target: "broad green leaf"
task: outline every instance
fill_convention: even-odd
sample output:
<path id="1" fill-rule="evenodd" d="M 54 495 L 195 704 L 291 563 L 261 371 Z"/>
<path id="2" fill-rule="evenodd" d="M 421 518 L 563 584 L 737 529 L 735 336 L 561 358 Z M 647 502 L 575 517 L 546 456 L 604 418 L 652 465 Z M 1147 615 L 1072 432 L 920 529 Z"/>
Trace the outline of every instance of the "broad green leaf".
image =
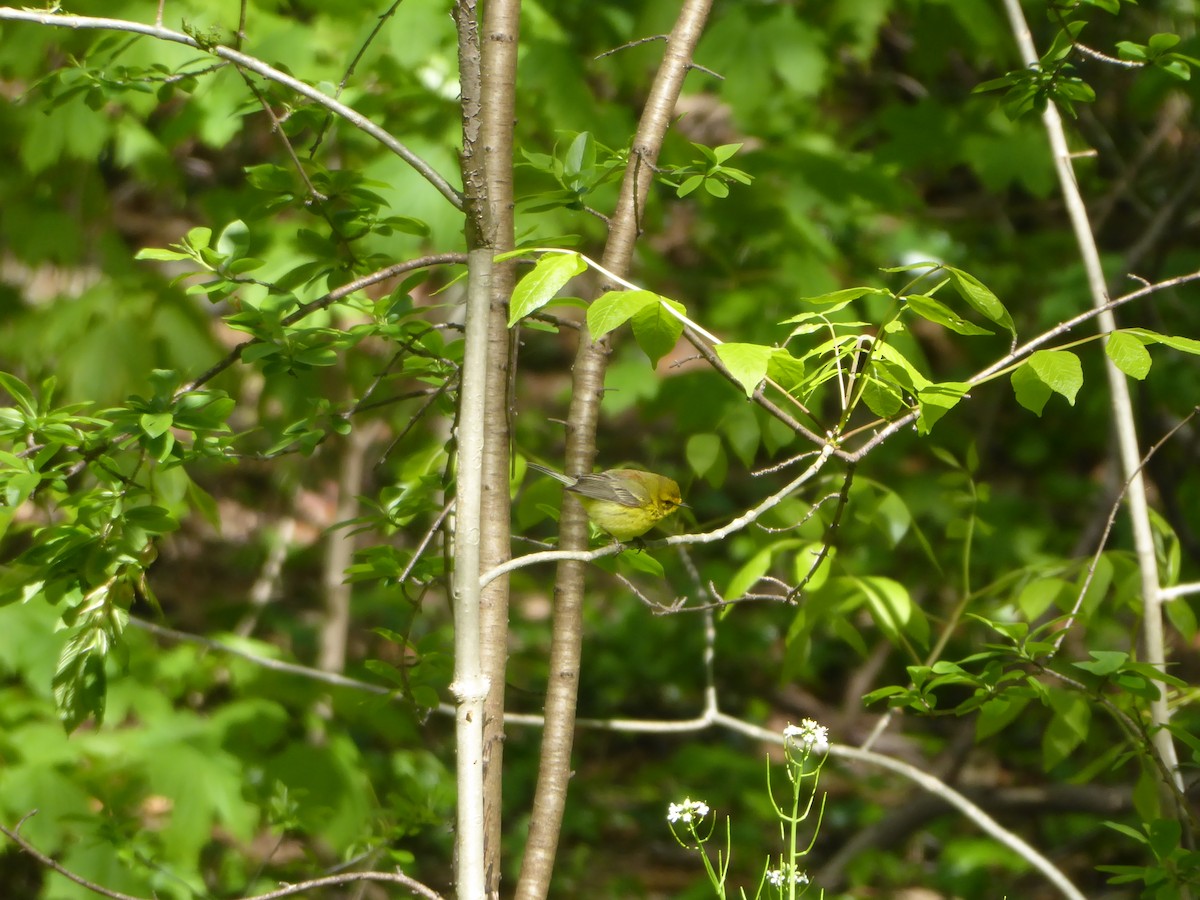
<path id="1" fill-rule="evenodd" d="M 872 350 L 873 355 L 877 361 L 891 364 L 897 367 L 908 381 L 908 385 L 903 381 L 896 382 L 910 390 L 916 392 L 930 386 L 932 382 L 917 369 L 900 350 L 885 341 L 875 341 Z"/>
<path id="2" fill-rule="evenodd" d="M 794 561 L 794 576 L 797 584 L 804 583 L 804 590 L 809 593 L 819 591 L 828 579 L 832 568 L 832 564 L 837 554 L 837 546 L 829 546 L 822 558 L 821 553 L 823 545 L 819 543 L 809 543 L 804 545 L 797 551 Z"/>
<path id="3" fill-rule="evenodd" d="M 1091 720 L 1091 708 L 1086 698 L 1072 691 L 1052 689 L 1048 694 L 1050 705 L 1054 712 L 1043 734 L 1042 748 L 1044 768 L 1050 769 L 1065 761 L 1070 755 L 1087 737 Z"/>
<path id="4" fill-rule="evenodd" d="M 874 377 L 868 377 L 862 392 L 862 400 L 871 412 L 880 417 L 886 419 L 893 417 L 903 406 L 903 398 L 900 391 L 893 385 Z"/>
<path id="5" fill-rule="evenodd" d="M 1025 710 L 1031 698 L 1024 696 L 1015 696 L 1011 694 L 1003 694 L 985 701 L 980 708 L 976 724 L 976 741 L 980 742 L 997 734 L 1013 721 Z"/>
<path id="6" fill-rule="evenodd" d="M 1155 550 L 1155 554 L 1159 564 L 1161 585 L 1172 586 L 1179 582 L 1182 552 L 1180 540 L 1171 523 L 1153 508 L 1148 511 Z"/>
<path id="7" fill-rule="evenodd" d="M 685 454 L 689 465 L 698 476 L 704 477 L 709 471 L 723 456 L 721 441 L 718 435 L 710 433 L 701 433 L 690 436 L 685 447 Z"/>
<path id="8" fill-rule="evenodd" d="M 1152 361 L 1143 341 L 1125 332 L 1118 331 L 1111 334 L 1106 341 L 1105 352 L 1119 370 L 1131 377 L 1141 380 L 1145 378 L 1151 367 Z"/>
<path id="9" fill-rule="evenodd" d="M 1069 351 L 1036 351 L 1023 365 L 1013 372 L 1011 379 L 1018 402 L 1040 416 L 1043 408 L 1052 393 L 1060 393 L 1072 406 L 1083 381 L 1082 367 L 1078 357 Z"/>
<path id="10" fill-rule="evenodd" d="M 1189 644 L 1193 641 L 1200 626 L 1197 621 L 1196 613 L 1183 597 L 1178 597 L 1164 603 L 1164 609 L 1172 625 L 1183 637 Z"/>
<path id="11" fill-rule="evenodd" d="M 1040 416 L 1045 405 L 1053 392 L 1026 362 L 1011 373 L 1010 380 L 1017 400 L 1020 405 Z"/>
<path id="12" fill-rule="evenodd" d="M 677 197 L 684 198 L 699 188 L 706 180 L 703 175 L 693 175 L 683 181 L 676 190 Z"/>
<path id="13" fill-rule="evenodd" d="M 1072 406 L 1075 398 L 1083 382 L 1082 367 L 1078 356 L 1068 351 L 1051 351 L 1037 351 L 1031 355 L 1028 364 L 1042 381 L 1054 391 L 1065 397 Z"/>
<path id="14" fill-rule="evenodd" d="M 718 163 L 724 163 L 734 156 L 742 147 L 744 143 L 736 143 L 732 144 L 725 144 L 712 148 L 712 153 L 714 160 Z"/>
<path id="15" fill-rule="evenodd" d="M 739 598 L 746 594 L 766 573 L 769 569 L 776 547 L 770 545 L 760 550 L 745 563 L 740 568 L 733 576 L 722 593 L 722 599 L 727 601 Z"/>
<path id="16" fill-rule="evenodd" d="M 67 731 L 71 732 L 89 718 L 94 718 L 99 724 L 104 718 L 107 686 L 103 650 L 103 639 L 96 625 L 86 624 L 77 628 L 63 647 L 53 681 L 54 696 L 60 719 Z"/>
<path id="17" fill-rule="evenodd" d="M 244 256 L 249 247 L 250 234 L 247 226 L 241 219 L 235 219 L 225 227 L 218 238 L 216 248 L 219 254 L 226 257 L 237 257 Z"/>
<path id="18" fill-rule="evenodd" d="M 212 229 L 204 226 L 198 226 L 189 230 L 185 238 L 185 244 L 198 250 L 205 249 L 209 247 L 212 237 Z"/>
<path id="19" fill-rule="evenodd" d="M 623 565 L 660 580 L 666 576 L 661 563 L 649 553 L 638 550 L 624 550 L 616 558 L 619 567 Z"/>
<path id="20" fill-rule="evenodd" d="M 637 291 L 611 291 L 598 298 L 589 305 L 587 313 L 587 325 L 593 339 L 597 340 L 623 324 L 650 305 L 658 306 L 661 298 L 655 293 L 643 290 Z"/>
<path id="21" fill-rule="evenodd" d="M 963 382 L 942 382 L 944 383 L 928 384 L 917 391 L 917 397 L 920 411 L 917 422 L 918 433 L 928 434 L 936 423 L 960 402 L 966 396 L 970 386 Z"/>
<path id="22" fill-rule="evenodd" d="M 1059 31 L 1052 42 L 1051 46 L 1041 57 L 1044 66 L 1048 66 L 1054 62 L 1063 59 L 1071 53 L 1075 46 L 1076 39 L 1086 25 L 1085 21 L 1080 20 L 1073 22 L 1066 23 L 1063 29 Z"/>
<path id="23" fill-rule="evenodd" d="M 1031 582 L 1023 588 L 1017 598 L 1017 605 L 1026 619 L 1035 620 L 1039 618 L 1049 609 L 1058 602 L 1059 598 L 1067 595 L 1071 586 L 1064 580 L 1057 578 L 1043 578 Z"/>
<path id="24" fill-rule="evenodd" d="M 563 179 L 569 189 L 579 194 L 583 192 L 589 187 L 594 174 L 596 158 L 596 150 L 592 135 L 588 132 L 581 132 L 572 141 L 565 155 L 563 163 Z"/>
<path id="25" fill-rule="evenodd" d="M 159 413 L 155 414 L 147 413 L 141 416 L 139 422 L 144 433 L 153 438 L 157 438 L 168 430 L 171 426 L 173 422 L 173 415 L 170 413 Z"/>
<path id="26" fill-rule="evenodd" d="M 20 379 L 6 372 L 0 372 L 0 385 L 27 413 L 36 414 L 37 410 L 37 403 L 30 389 Z"/>
<path id="27" fill-rule="evenodd" d="M 881 630 L 896 640 L 904 633 L 924 644 L 928 635 L 928 624 L 919 608 L 915 606 L 907 589 L 899 582 L 889 578 L 878 576 L 854 577 L 849 579 L 866 601 L 874 620 Z"/>
<path id="28" fill-rule="evenodd" d="M 783 348 L 771 355 L 768 365 L 768 376 L 787 391 L 794 391 L 804 383 L 806 376 L 806 368 L 803 361 L 793 356 L 790 352 Z"/>
<path id="29" fill-rule="evenodd" d="M 178 529 L 178 523 L 168 510 L 160 506 L 152 505 L 146 505 L 129 509 L 124 516 L 125 521 L 129 524 L 155 534 L 164 534 Z"/>
<path id="30" fill-rule="evenodd" d="M 654 366 L 668 353 L 674 348 L 683 332 L 683 322 L 665 308 L 663 304 L 669 304 L 671 308 L 683 315 L 686 311 L 685 307 L 676 301 L 660 297 L 660 302 L 646 304 L 632 316 L 632 330 L 639 347 L 646 353 Z"/>
<path id="31" fill-rule="evenodd" d="M 1092 661 L 1079 661 L 1072 664 L 1076 667 L 1099 677 L 1106 677 L 1120 670 L 1129 659 L 1128 653 L 1121 651 L 1092 650 L 1088 653 L 1092 657 Z"/>
<path id="32" fill-rule="evenodd" d="M 1012 318 L 1004 306 L 992 292 L 976 278 L 968 273 L 955 268 L 946 266 L 945 271 L 950 274 L 952 284 L 961 297 L 973 308 L 987 319 L 1003 327 L 1015 336 L 1016 332 Z"/>
<path id="33" fill-rule="evenodd" d="M 961 335 L 984 335 L 993 333 L 988 329 L 974 324 L 964 319 L 947 306 L 931 296 L 921 295 L 909 295 L 904 298 L 906 305 L 918 315 L 927 320 L 941 325 Z"/>
<path id="34" fill-rule="evenodd" d="M 712 196 L 719 199 L 723 199 L 728 197 L 730 192 L 728 186 L 723 182 L 714 177 L 709 177 L 704 179 L 703 185 L 706 191 Z"/>
<path id="35" fill-rule="evenodd" d="M 515 288 L 511 299 L 508 326 L 512 327 L 521 319 L 546 305 L 568 281 L 586 270 L 586 264 L 577 253 L 547 253 L 542 256 L 535 265 L 533 270 L 526 275 Z"/>
<path id="36" fill-rule="evenodd" d="M 1157 859 L 1166 860 L 1177 854 L 1181 846 L 1181 824 L 1173 819 L 1158 818 L 1151 822 L 1148 829 L 1151 849 Z"/>
<path id="37" fill-rule="evenodd" d="M 744 343 L 724 343 L 716 347 L 717 354 L 733 376 L 742 386 L 748 398 L 752 396 L 759 385 L 766 376 L 771 358 L 779 350 L 768 346 Z"/>
<path id="38" fill-rule="evenodd" d="M 1112 585 L 1114 577 L 1114 564 L 1108 555 L 1101 555 L 1097 560 L 1081 604 L 1081 608 L 1088 617 L 1094 614 L 1100 606 Z M 1073 587 L 1071 597 L 1072 603 L 1083 588 L 1084 582 L 1087 577 L 1086 573 L 1081 573 Z"/>
<path id="39" fill-rule="evenodd" d="M 1157 54 L 1163 53 L 1178 45 L 1181 39 L 1179 35 L 1172 33 L 1156 33 L 1149 38 L 1148 43 L 1148 47 Z"/>

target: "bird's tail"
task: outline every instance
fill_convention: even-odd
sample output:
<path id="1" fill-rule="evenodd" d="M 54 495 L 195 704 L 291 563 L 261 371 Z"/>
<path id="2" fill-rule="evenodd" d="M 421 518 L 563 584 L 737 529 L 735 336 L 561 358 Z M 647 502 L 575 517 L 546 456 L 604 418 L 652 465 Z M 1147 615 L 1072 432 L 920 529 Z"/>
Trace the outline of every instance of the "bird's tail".
<path id="1" fill-rule="evenodd" d="M 527 461 L 528 468 L 538 471 L 555 479 L 566 485 L 571 486 L 576 483 L 576 479 L 567 476 L 554 470 L 533 462 Z"/>

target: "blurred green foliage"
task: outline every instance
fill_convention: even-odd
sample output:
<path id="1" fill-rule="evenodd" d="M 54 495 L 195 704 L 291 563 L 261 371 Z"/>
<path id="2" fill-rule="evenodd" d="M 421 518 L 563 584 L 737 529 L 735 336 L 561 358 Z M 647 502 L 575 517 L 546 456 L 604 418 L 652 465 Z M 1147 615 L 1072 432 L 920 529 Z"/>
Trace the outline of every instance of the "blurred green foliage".
<path id="1" fill-rule="evenodd" d="M 847 489 L 840 463 L 751 528 L 685 554 L 658 547 L 592 574 L 579 711 L 593 717 L 686 719 L 702 708 L 704 683 L 702 618 L 667 607 L 742 598 L 718 618 L 714 675 L 722 710 L 771 728 L 812 715 L 842 743 L 861 743 L 889 701 L 902 711 L 881 748 L 948 776 L 1096 896 L 1110 877 L 1186 884 L 1195 865 L 1158 807 L 1143 734 L 1127 729 L 1157 689 L 1177 690 L 1175 730 L 1194 755 L 1195 604 L 1171 601 L 1173 668 L 1165 679 L 1138 661 L 1139 585 L 1123 523 L 1100 559 L 1066 652 L 1051 665 L 1081 688 L 1045 676 L 1049 621 L 1072 607 L 1119 485 L 1101 350 L 1133 378 L 1147 447 L 1192 411 L 1200 394 L 1196 286 L 1166 291 L 1120 309 L 1121 336 L 1045 352 L 986 384 L 959 387 L 1011 347 L 1086 309 L 1087 289 L 1036 110 L 1047 100 L 1069 104 L 1076 165 L 1114 293 L 1197 270 L 1195 11 L 1183 3 L 1026 3 L 1043 63 L 1021 71 L 1001 6 L 979 0 L 838 0 L 823 4 L 716 2 L 648 200 L 633 279 L 721 337 L 736 386 L 695 361 L 657 302 L 624 293 L 588 310 L 616 330 L 597 456 L 604 468 L 631 462 L 678 478 L 690 506 L 688 531 L 723 525 L 799 472 L 773 468 L 812 446 L 746 399 L 765 373 L 802 396 L 807 428 L 862 427 L 920 405 L 923 417 L 861 460 Z M 404 162 L 316 105 L 189 48 L 130 35 L 0 23 L 0 341 L 4 540 L 0 621 L 0 817 L 40 848 L 83 876 L 130 894 L 242 896 L 354 863 L 403 870 L 448 891 L 454 797 L 451 720 L 432 710 L 449 699 L 452 643 L 440 540 L 421 545 L 453 490 L 449 459 L 461 348 L 458 268 L 443 259 L 347 292 L 355 280 L 410 259 L 463 252 L 461 213 Z M 525 3 L 517 88 L 516 231 L 520 247 L 567 247 L 597 259 L 622 170 L 662 41 L 612 49 L 669 30 L 678 3 Z M 672 736 L 580 731 L 554 897 L 707 897 L 701 872 L 665 831 L 666 804 L 691 794 L 733 818 L 734 878 L 751 885 L 778 836 L 763 790 L 763 746 L 721 731 Z M 454 26 L 443 2 L 404 0 L 347 73 L 387 5 L 250 1 L 243 50 L 344 101 L 397 137 L 454 184 L 460 135 Z M 938 808 L 836 864 L 827 896 L 884 896 L 917 885 L 951 896 L 1048 896 L 1028 866 Z M 522 329 L 513 441 L 518 455 L 553 462 L 561 452 L 572 354 L 584 314 L 556 292 L 591 289 L 541 258 L 534 269 L 555 288 L 515 314 L 540 313 Z M 326 635 L 327 543 L 355 533 L 346 673 L 392 694 L 331 686 L 129 624 L 129 613 L 269 659 L 316 665 Z M 1187 426 L 1150 460 L 1164 583 L 1196 581 L 1200 551 L 1195 425 Z M 913 802 L 913 788 L 872 771 L 829 767 L 830 804 L 812 862 L 817 874 L 861 833 Z M 514 574 L 508 704 L 538 713 L 547 675 L 549 568 Z M 539 743 L 536 730 L 511 727 L 505 751 L 506 884 L 516 877 Z M 558 490 L 538 480 L 514 484 L 515 553 L 553 536 Z M 0 879 L 34 898 L 90 896 L 4 845 Z M 168 2 L 166 25 L 233 40 L 238 3 Z M 838 389 L 863 334 L 882 339 L 856 414 L 844 417 Z M 147 20 L 151 4 L 80 1 L 68 12 Z M 1063 34 L 1146 67 L 1118 67 L 1079 51 Z M 1046 806 L 1021 808 L 1016 786 L 1044 788 Z M 809 579 L 796 604 L 778 602 L 779 588 Z M 949 622 L 953 629 L 936 664 L 922 662 Z M 943 265 L 927 281 L 905 268 L 926 260 Z M 361 484 L 339 484 L 348 466 L 362 466 Z M 838 515 L 833 547 L 816 557 Z"/>

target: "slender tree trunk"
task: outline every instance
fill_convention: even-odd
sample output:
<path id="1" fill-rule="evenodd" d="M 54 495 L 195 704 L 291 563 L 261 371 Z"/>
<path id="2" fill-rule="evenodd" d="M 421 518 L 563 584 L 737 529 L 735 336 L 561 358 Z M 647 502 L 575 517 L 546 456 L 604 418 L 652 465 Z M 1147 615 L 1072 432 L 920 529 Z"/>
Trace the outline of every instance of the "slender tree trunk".
<path id="1" fill-rule="evenodd" d="M 513 192 L 513 141 L 517 50 L 519 42 L 520 0 L 488 0 L 484 6 L 482 29 L 482 141 L 488 231 L 483 239 L 496 254 L 514 248 Z M 514 263 L 502 263 L 493 267 L 488 332 L 488 375 L 486 389 L 485 426 L 488 439 L 483 462 L 483 529 L 481 551 L 481 570 L 485 571 L 509 559 L 511 552 L 510 453 L 511 375 L 515 366 L 515 332 L 507 328 L 508 306 L 514 282 Z M 508 657 L 508 578 L 492 581 L 481 595 L 482 665 L 489 684 L 484 717 L 485 873 L 488 898 L 498 898 L 501 875 L 501 802 L 506 664 Z"/>
<path id="2" fill-rule="evenodd" d="M 483 900 L 486 896 L 484 766 L 484 706 L 490 685 L 482 664 L 479 576 L 483 537 L 487 524 L 483 516 L 483 472 L 489 438 L 486 429 L 490 369 L 488 356 L 491 309 L 491 261 L 494 254 L 486 244 L 490 228 L 486 184 L 481 153 L 482 117 L 481 54 L 474 0 L 459 0 L 453 8 L 458 32 L 463 145 L 460 157 L 464 188 L 465 235 L 468 248 L 467 310 L 457 429 L 457 481 L 453 555 L 453 587 L 455 626 L 455 676 L 452 689 L 456 699 L 457 803 L 455 868 L 457 895 L 461 900 Z"/>
<path id="3" fill-rule="evenodd" d="M 541 759 L 528 839 L 516 895 L 519 900 L 540 900 L 548 895 L 569 782 L 582 642 L 582 606 L 584 598 L 584 563 L 569 561 L 560 564 L 556 581 L 552 639 Z M 686 0 L 668 40 L 665 57 L 657 74 L 635 136 L 603 258 L 605 268 L 622 277 L 628 272 L 657 158 L 711 5 L 711 0 Z M 567 423 L 566 472 L 577 475 L 592 471 L 597 425 L 609 347 L 608 340 L 593 342 L 585 336 L 580 344 L 574 368 L 573 392 Z M 581 504 L 568 494 L 564 499 L 560 523 L 560 546 L 564 549 L 585 549 L 588 541 L 587 519 Z"/>

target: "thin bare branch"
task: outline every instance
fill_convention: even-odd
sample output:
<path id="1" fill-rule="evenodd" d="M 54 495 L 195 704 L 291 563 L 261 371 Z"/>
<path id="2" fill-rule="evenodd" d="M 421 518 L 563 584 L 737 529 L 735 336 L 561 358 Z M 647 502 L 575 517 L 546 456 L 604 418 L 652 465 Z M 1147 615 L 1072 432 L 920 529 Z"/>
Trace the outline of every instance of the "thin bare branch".
<path id="1" fill-rule="evenodd" d="M 100 30 L 133 33 L 164 41 L 186 45 L 232 62 L 265 78 L 283 85 L 336 114 L 386 147 L 406 162 L 451 203 L 457 209 L 463 209 L 463 200 L 459 191 L 451 186 L 434 168 L 369 118 L 304 82 L 234 48 L 218 44 L 202 44 L 190 35 L 153 25 L 118 19 L 58 14 L 34 10 L 0 7 L 0 20 L 23 21 L 47 26 L 80 30 Z"/>
<path id="2" fill-rule="evenodd" d="M 390 266 L 350 282 L 313 301 L 302 305 L 282 320 L 283 326 L 290 326 L 316 311 L 327 308 L 359 290 L 409 271 L 440 265 L 463 264 L 467 255 L 459 253 L 443 253 L 419 258 Z M 198 389 L 237 362 L 246 348 L 261 342 L 257 337 L 237 345 L 223 358 L 194 380 L 180 387 L 175 394 L 177 398 Z"/>
<path id="3" fill-rule="evenodd" d="M 21 819 L 14 830 L 0 824 L 0 833 L 2 833 L 19 846 L 27 854 L 43 865 L 75 883 L 94 893 L 112 900 L 146 900 L 146 899 L 111 890 L 82 877 L 63 866 L 54 859 L 40 851 L 18 833 L 20 827 L 27 819 L 36 814 L 38 810 L 33 810 Z"/>

